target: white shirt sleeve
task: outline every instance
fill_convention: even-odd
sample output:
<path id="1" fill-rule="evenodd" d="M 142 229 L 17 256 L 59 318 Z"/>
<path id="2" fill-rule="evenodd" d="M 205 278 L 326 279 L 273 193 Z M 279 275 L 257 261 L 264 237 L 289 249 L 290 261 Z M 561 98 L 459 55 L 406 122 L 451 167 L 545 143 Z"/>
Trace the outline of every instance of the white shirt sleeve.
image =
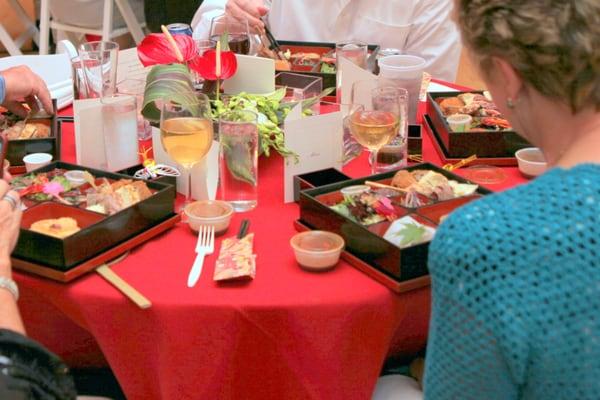
<path id="1" fill-rule="evenodd" d="M 224 14 L 227 0 L 204 0 L 203 2 L 196 12 L 192 20 L 191 26 L 193 30 L 193 35 L 194 39 L 208 39 L 210 32 L 210 28 L 211 20 L 215 17 Z"/>
<path id="2" fill-rule="evenodd" d="M 419 2 L 419 6 L 415 8 L 413 24 L 406 42 L 405 53 L 419 55 L 427 60 L 425 71 L 430 73 L 433 77 L 451 82 L 455 82 L 462 47 L 458 30 L 452 18 L 453 1 L 449 0 L 425 0 Z"/>

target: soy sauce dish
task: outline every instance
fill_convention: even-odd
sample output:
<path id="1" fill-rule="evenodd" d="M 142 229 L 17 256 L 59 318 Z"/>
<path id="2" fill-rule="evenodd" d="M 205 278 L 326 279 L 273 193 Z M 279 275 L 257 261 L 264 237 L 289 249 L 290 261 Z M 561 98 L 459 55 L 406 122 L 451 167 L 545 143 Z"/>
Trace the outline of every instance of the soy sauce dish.
<path id="1" fill-rule="evenodd" d="M 219 235 L 225 233 L 228 229 L 233 212 L 233 208 L 228 202 L 216 200 L 204 200 L 200 201 L 196 201 L 189 204 L 185 207 L 184 212 L 188 219 L 188 223 L 191 230 L 198 233 L 200 226 L 213 226 L 215 231 L 215 235 Z"/>
<path id="2" fill-rule="evenodd" d="M 547 163 L 542 152 L 539 148 L 531 147 L 518 150 L 515 154 L 518 163 L 518 167 L 520 171 L 525 177 L 530 178 L 536 177 L 544 173 L 548 169 Z"/>
<path id="3" fill-rule="evenodd" d="M 297 262 L 303 269 L 316 272 L 327 271 L 333 268 L 338 264 L 340 255 L 345 245 L 344 240 L 340 235 L 325 231 L 305 231 L 295 235 L 290 239 L 290 244 L 294 251 Z"/>

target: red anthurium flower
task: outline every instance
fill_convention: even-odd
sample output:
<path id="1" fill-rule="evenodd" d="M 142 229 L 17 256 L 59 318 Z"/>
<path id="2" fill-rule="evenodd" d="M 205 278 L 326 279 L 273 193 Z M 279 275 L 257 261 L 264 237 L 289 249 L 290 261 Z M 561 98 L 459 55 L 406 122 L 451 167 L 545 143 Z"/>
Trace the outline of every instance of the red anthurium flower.
<path id="1" fill-rule="evenodd" d="M 218 65 L 217 58 L 217 50 L 207 50 L 201 57 L 197 57 L 189 63 L 190 68 L 199 73 L 205 80 L 212 80 L 227 79 L 234 75 L 237 69 L 237 60 L 235 54 L 231 51 L 220 51 L 220 66 Z"/>
<path id="2" fill-rule="evenodd" d="M 161 33 L 154 33 L 145 37 L 143 41 L 137 47 L 139 59 L 144 66 L 149 66 L 159 64 L 186 63 L 190 61 L 197 56 L 196 46 L 194 40 L 189 35 L 172 35 L 183 58 L 179 60 L 175 50 L 165 35 Z"/>

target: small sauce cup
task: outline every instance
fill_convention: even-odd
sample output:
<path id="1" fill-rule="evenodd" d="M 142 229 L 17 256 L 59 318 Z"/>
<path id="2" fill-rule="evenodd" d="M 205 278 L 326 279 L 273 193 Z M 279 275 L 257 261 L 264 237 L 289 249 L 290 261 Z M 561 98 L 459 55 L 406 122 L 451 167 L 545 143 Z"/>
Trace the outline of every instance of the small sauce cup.
<path id="1" fill-rule="evenodd" d="M 304 269 L 317 272 L 330 270 L 338 264 L 339 258 L 345 244 L 344 240 L 341 236 L 331 232 L 314 230 L 316 231 L 307 231 L 298 233 L 291 238 L 290 244 L 294 251 L 297 262 Z"/>
<path id="2" fill-rule="evenodd" d="M 69 182 L 70 182 L 73 187 L 77 187 L 82 185 L 87 182 L 86 181 L 84 171 L 80 170 L 70 170 L 65 173 L 65 176 Z"/>
<path id="3" fill-rule="evenodd" d="M 452 132 L 465 132 L 470 130 L 472 121 L 473 120 L 471 116 L 466 114 L 454 114 L 447 117 L 446 119 L 450 127 Z"/>
<path id="4" fill-rule="evenodd" d="M 542 174 L 547 170 L 548 166 L 542 151 L 538 148 L 534 147 L 519 149 L 515 154 L 518 163 L 518 167 L 520 171 L 525 177 L 530 178 L 536 177 Z"/>
<path id="5" fill-rule="evenodd" d="M 195 232 L 198 232 L 201 226 L 210 226 L 214 227 L 215 235 L 219 235 L 225 233 L 228 229 L 233 212 L 233 208 L 228 202 L 217 200 L 202 200 L 190 203 L 185 207 L 184 212 L 188 219 L 188 223 L 191 230 Z"/>

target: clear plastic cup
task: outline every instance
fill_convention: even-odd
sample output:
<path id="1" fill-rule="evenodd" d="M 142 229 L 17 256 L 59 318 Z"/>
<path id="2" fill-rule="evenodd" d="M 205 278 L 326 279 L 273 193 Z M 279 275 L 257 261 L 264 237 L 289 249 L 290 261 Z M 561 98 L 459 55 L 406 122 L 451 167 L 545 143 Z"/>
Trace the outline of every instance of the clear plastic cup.
<path id="1" fill-rule="evenodd" d="M 409 124 L 416 124 L 416 116 L 423 74 L 426 63 L 425 59 L 417 56 L 409 55 L 394 55 L 392 56 L 383 57 L 378 60 L 380 72 L 380 85 L 391 85 L 406 89 L 409 97 L 408 116 L 408 120 Z"/>

